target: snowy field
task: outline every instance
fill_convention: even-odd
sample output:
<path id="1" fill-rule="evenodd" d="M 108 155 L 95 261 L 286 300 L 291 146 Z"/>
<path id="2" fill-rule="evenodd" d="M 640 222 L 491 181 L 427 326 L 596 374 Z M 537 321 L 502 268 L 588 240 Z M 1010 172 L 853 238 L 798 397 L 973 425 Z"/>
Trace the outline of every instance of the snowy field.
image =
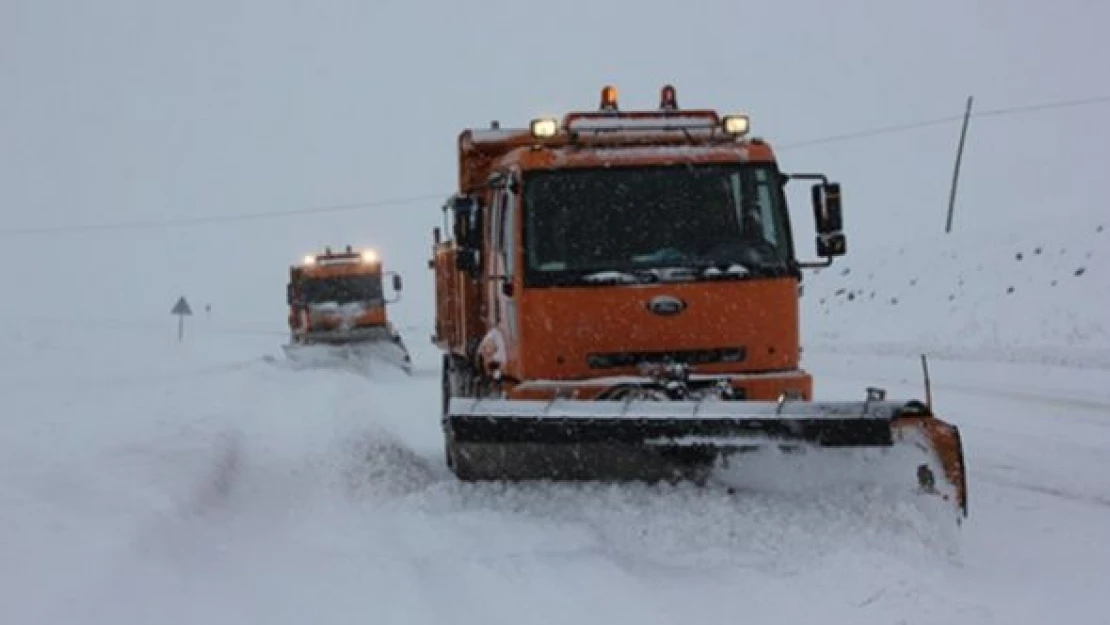
<path id="1" fill-rule="evenodd" d="M 949 247 L 939 239 L 861 252 L 806 281 L 806 333 L 816 341 L 804 355 L 822 397 L 859 398 L 868 384 L 884 385 L 893 396 L 921 396 L 918 352 L 930 353 L 937 411 L 963 430 L 969 467 L 971 516 L 961 528 L 944 523 L 922 503 L 831 489 L 809 500 L 797 493 L 756 492 L 740 497 L 692 487 L 463 485 L 446 472 L 438 423 L 438 359 L 422 325 L 407 328 L 417 372 L 292 371 L 279 359 L 284 334 L 225 329 L 200 317 L 190 320 L 186 343 L 177 344 L 174 325 L 26 319 L 0 330 L 0 390 L 4 397 L 0 459 L 0 623 L 204 624 L 245 623 L 507 623 L 680 624 L 690 622 L 1103 624 L 1110 605 L 1110 337 L 1110 278 L 1104 268 L 1110 235 L 1094 220 L 1066 228 L 1036 228 L 1021 236 L 980 237 Z"/>
<path id="2" fill-rule="evenodd" d="M 969 229 L 952 234 L 891 241 L 853 250 L 849 239 L 849 256 L 807 280 L 804 323 L 814 350 L 857 350 L 903 356 L 922 353 L 983 362 L 1021 362 L 1110 368 L 1110 279 L 1105 268 L 1110 259 L 1110 212 L 1093 211 L 1081 217 L 1047 218 L 995 224 L 995 229 Z"/>

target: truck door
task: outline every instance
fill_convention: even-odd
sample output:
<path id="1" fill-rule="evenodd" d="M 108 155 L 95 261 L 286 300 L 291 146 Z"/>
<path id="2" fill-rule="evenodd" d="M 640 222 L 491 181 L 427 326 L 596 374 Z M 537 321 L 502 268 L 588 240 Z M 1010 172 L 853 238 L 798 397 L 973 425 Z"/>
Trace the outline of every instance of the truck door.
<path id="1" fill-rule="evenodd" d="M 514 228 L 515 224 L 515 195 L 507 184 L 510 176 L 505 176 L 496 186 L 491 199 L 488 233 L 487 278 L 486 282 L 487 300 L 490 304 L 489 315 L 490 326 L 498 329 L 510 349 L 517 337 L 517 308 L 515 298 L 513 278 L 515 269 L 514 254 L 516 237 Z"/>
<path id="2" fill-rule="evenodd" d="M 500 221 L 501 225 L 499 252 L 502 269 L 502 277 L 499 284 L 498 295 L 502 308 L 504 328 L 508 344 L 513 347 L 517 340 L 517 294 L 515 290 L 515 277 L 516 267 L 515 257 L 517 236 L 515 227 L 516 223 L 517 201 L 516 190 L 518 186 L 510 183 L 502 192 Z M 515 178 L 511 175 L 507 178 L 511 181 Z"/>

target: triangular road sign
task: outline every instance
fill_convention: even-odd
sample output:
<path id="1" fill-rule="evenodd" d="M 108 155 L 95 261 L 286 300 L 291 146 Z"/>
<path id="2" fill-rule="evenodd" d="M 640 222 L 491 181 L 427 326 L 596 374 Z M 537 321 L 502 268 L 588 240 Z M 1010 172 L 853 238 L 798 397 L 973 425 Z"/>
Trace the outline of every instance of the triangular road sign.
<path id="1" fill-rule="evenodd" d="M 190 316 L 193 314 L 189 305 L 184 296 L 182 296 L 177 302 L 171 310 L 171 314 L 176 315 L 185 315 Z"/>

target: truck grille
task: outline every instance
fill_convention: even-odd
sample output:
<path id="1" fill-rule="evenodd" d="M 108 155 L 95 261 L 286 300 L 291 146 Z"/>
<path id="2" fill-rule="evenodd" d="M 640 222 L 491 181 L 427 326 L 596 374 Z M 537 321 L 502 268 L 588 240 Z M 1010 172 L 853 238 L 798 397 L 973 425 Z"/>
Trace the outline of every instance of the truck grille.
<path id="1" fill-rule="evenodd" d="M 736 363 L 744 361 L 746 357 L 746 349 L 742 347 L 685 350 L 649 351 L 627 352 L 593 353 L 587 354 L 587 363 L 590 368 L 595 369 L 621 368 L 637 366 L 643 364 L 684 363 L 691 365 L 701 364 Z"/>

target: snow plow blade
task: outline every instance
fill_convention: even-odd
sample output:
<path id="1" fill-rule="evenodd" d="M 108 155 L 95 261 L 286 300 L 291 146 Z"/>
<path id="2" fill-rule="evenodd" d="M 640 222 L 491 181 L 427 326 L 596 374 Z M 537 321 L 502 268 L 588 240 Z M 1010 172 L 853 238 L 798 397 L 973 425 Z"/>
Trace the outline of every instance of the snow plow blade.
<path id="1" fill-rule="evenodd" d="M 314 368 L 363 368 L 373 362 L 382 362 L 400 369 L 406 373 L 411 375 L 411 357 L 402 343 L 389 340 L 363 340 L 348 342 L 322 342 L 291 344 L 282 346 L 288 360 L 299 367 Z"/>
<path id="2" fill-rule="evenodd" d="M 919 402 L 873 401 L 818 402 L 698 401 L 542 401 L 451 398 L 443 423 L 447 444 L 447 462 L 460 480 L 650 481 L 693 481 L 704 483 L 711 472 L 746 454 L 768 450 L 806 453 L 844 450 L 898 456 L 895 477 L 884 467 L 882 477 L 944 498 L 967 514 L 966 480 L 962 444 L 958 428 L 934 417 L 928 407 Z"/>

